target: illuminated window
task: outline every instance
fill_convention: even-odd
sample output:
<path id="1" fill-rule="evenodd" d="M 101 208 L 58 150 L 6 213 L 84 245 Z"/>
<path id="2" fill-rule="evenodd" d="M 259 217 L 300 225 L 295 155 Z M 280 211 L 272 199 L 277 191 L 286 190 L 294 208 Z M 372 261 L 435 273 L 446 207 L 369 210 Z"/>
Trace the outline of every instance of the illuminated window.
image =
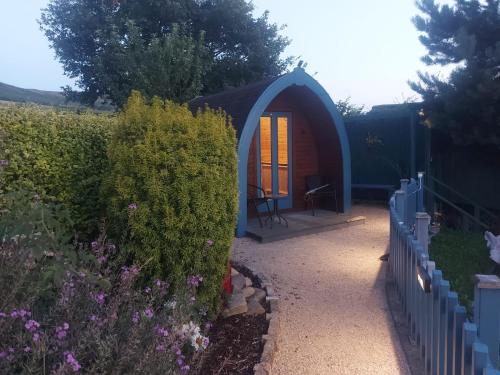
<path id="1" fill-rule="evenodd" d="M 272 142 L 271 121 L 271 117 L 266 117 L 262 116 L 260 120 L 260 164 L 261 186 L 264 191 L 268 194 L 272 194 Z"/>

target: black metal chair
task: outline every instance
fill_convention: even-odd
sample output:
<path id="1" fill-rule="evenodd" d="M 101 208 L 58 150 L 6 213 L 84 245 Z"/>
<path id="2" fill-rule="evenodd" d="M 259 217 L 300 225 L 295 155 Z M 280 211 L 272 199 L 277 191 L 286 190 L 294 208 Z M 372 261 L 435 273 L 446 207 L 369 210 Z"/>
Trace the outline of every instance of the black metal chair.
<path id="1" fill-rule="evenodd" d="M 306 204 L 306 210 L 310 204 L 312 215 L 315 216 L 315 203 L 321 199 L 330 198 L 334 199 L 336 213 L 339 213 L 338 208 L 337 193 L 335 187 L 333 183 L 322 176 L 318 175 L 314 175 L 310 176 L 306 176 L 306 192 L 304 197 Z"/>
<path id="2" fill-rule="evenodd" d="M 259 206 L 266 204 L 267 213 L 267 217 L 272 219 L 272 214 L 269 203 L 273 200 L 265 195 L 265 191 L 260 187 L 252 184 L 248 184 L 247 191 L 247 204 L 251 204 L 255 209 L 259 223 L 261 228 L 263 228 L 263 223 L 259 211 Z"/>

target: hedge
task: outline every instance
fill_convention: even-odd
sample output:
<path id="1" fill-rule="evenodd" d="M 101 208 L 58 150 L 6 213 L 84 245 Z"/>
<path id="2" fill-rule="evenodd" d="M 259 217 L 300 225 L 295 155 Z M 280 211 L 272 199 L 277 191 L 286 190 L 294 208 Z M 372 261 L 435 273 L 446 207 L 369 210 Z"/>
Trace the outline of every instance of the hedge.
<path id="1" fill-rule="evenodd" d="M 102 179 L 107 167 L 106 149 L 112 126 L 116 120 L 112 115 L 97 114 L 88 112 L 80 113 L 59 111 L 49 107 L 25 106 L 0 106 L 0 159 L 3 165 L 0 172 L 0 207 L 2 203 L 1 197 L 5 193 L 22 190 L 38 194 L 45 200 L 63 203 L 70 212 L 75 230 L 89 236 L 96 231 L 99 217 L 103 210 L 103 203 L 99 199 Z"/>
<path id="2" fill-rule="evenodd" d="M 189 276 L 201 276 L 203 280 L 199 289 L 198 302 L 214 313 L 218 310 L 222 282 L 226 272 L 230 246 L 234 235 L 237 210 L 237 165 L 235 132 L 224 113 L 207 109 L 194 115 L 186 107 L 155 98 L 151 105 L 147 104 L 138 92 L 134 92 L 119 117 L 117 127 L 111 138 L 108 154 L 111 165 L 111 171 L 105 183 L 105 195 L 109 204 L 109 219 L 115 226 L 115 233 L 130 233 L 125 246 L 134 262 L 142 263 L 148 275 L 168 279 L 174 286 L 186 282 Z"/>

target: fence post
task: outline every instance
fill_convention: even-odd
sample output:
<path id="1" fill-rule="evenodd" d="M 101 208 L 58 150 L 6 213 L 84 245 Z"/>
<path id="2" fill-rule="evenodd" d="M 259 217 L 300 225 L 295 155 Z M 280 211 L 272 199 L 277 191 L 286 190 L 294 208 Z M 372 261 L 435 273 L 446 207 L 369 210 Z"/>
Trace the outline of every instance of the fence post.
<path id="1" fill-rule="evenodd" d="M 417 210 L 421 212 L 425 211 L 424 204 L 424 186 L 423 188 L 424 182 L 424 172 L 418 172 L 418 183 L 419 181 L 418 190 L 419 188 L 418 193 L 417 199 L 418 197 L 417 204 Z"/>
<path id="2" fill-rule="evenodd" d="M 407 179 L 402 179 L 400 180 L 401 184 L 401 189 L 404 193 L 403 207 L 402 212 L 403 213 L 402 220 L 407 226 L 408 224 L 408 219 L 407 221 L 408 211 L 408 188 L 409 180 Z"/>
<path id="3" fill-rule="evenodd" d="M 404 223 L 405 221 L 405 198 L 406 194 L 404 190 L 399 190 L 395 192 L 395 197 L 396 211 L 399 217 L 399 221 Z"/>
<path id="4" fill-rule="evenodd" d="M 499 356 L 500 344 L 500 279 L 494 275 L 476 275 L 476 281 L 474 297 L 474 320 L 478 328 L 478 335 L 481 341 L 486 344 L 489 350 L 490 359 L 494 367 L 500 367 L 500 360 Z"/>
<path id="5" fill-rule="evenodd" d="M 416 212 L 416 235 L 417 239 L 422 246 L 426 254 L 428 254 L 429 240 L 429 234 L 430 216 L 425 212 Z"/>

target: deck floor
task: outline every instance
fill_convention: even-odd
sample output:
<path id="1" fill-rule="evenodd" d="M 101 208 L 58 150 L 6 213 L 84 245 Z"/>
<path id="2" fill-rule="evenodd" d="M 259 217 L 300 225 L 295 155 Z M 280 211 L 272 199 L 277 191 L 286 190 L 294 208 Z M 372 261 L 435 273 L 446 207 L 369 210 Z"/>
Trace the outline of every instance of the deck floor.
<path id="1" fill-rule="evenodd" d="M 338 214 L 334 212 L 326 210 L 317 210 L 314 217 L 310 211 L 305 211 L 286 213 L 282 214 L 288 220 L 288 228 L 282 220 L 281 224 L 275 221 L 271 229 L 269 221 L 262 229 L 257 218 L 249 219 L 247 230 L 247 234 L 261 242 L 268 242 L 277 241 L 300 236 L 318 233 L 347 226 L 361 224 L 365 223 L 365 216 L 355 216 L 347 214 Z M 265 221 L 265 217 L 261 215 L 263 222 Z"/>

